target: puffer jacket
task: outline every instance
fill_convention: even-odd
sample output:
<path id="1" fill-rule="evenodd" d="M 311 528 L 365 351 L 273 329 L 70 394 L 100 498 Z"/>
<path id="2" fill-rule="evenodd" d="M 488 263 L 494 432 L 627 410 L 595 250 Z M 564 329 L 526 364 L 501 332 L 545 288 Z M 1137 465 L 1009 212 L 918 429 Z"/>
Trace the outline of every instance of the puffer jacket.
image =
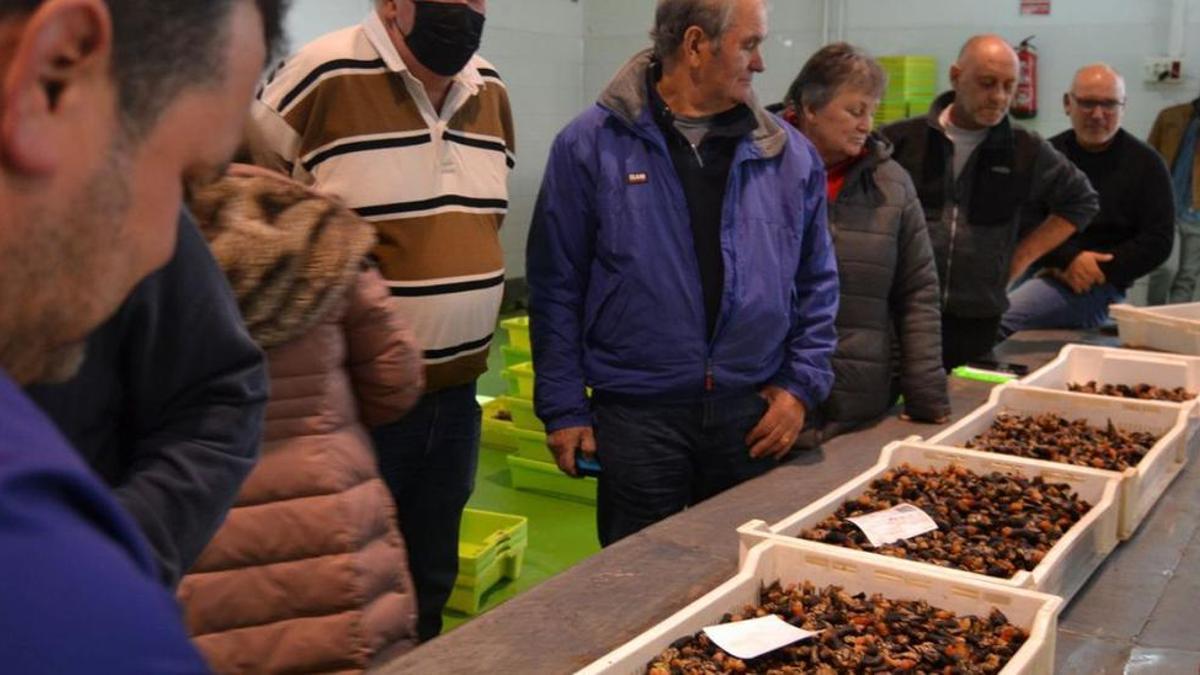
<path id="1" fill-rule="evenodd" d="M 822 440 L 880 417 L 893 405 L 898 392 L 904 396 L 906 413 L 917 419 L 933 420 L 949 413 L 946 373 L 942 368 L 938 279 L 922 208 L 909 174 L 891 158 L 891 143 L 874 133 L 867 143 L 867 155 L 850 168 L 841 192 L 831 204 L 829 220 L 839 272 L 840 298 L 837 320 L 838 345 L 832 362 L 835 375 L 832 393 L 820 410 Z"/>
<path id="2" fill-rule="evenodd" d="M 188 628 L 215 671 L 222 673 L 353 672 L 392 657 L 415 644 L 416 601 L 390 495 L 379 475 L 366 427 L 395 421 L 417 400 L 422 382 L 420 354 L 409 330 L 394 310 L 381 277 L 373 270 L 362 270 L 363 258 L 375 239 L 371 228 L 344 209 L 278 180 L 228 178 L 198 194 L 192 205 L 217 258 L 232 284 L 250 333 L 266 349 L 272 390 L 267 409 L 261 461 L 247 480 L 228 519 L 179 588 Z"/>

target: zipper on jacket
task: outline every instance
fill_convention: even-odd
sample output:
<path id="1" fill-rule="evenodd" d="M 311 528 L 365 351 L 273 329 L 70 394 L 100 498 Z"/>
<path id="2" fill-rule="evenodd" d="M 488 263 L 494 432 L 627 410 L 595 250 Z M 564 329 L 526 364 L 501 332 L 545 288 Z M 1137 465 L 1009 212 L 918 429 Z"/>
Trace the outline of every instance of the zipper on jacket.
<path id="1" fill-rule="evenodd" d="M 946 282 L 942 300 L 942 308 L 944 312 L 948 306 L 950 294 L 950 287 L 952 276 L 951 272 L 952 268 L 958 217 L 958 204 L 954 203 L 951 213 L 950 234 L 950 238 L 948 250 L 946 272 Z"/>
<path id="2" fill-rule="evenodd" d="M 705 392 L 712 392 L 715 388 L 715 381 L 711 358 L 707 358 L 705 368 L 704 388 Z"/>
<path id="3" fill-rule="evenodd" d="M 689 146 L 691 149 L 695 157 L 700 168 L 704 168 L 705 166 L 704 162 L 700 153 L 699 153 L 697 145 L 693 144 L 689 142 Z"/>

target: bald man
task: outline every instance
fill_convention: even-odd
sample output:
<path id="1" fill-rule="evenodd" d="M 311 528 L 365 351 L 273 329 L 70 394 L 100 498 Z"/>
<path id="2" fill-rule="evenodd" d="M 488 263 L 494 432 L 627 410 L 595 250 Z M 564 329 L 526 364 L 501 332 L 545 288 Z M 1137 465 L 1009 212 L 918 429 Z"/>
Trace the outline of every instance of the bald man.
<path id="1" fill-rule="evenodd" d="M 1007 113 L 1015 91 L 1018 65 L 1014 50 L 997 35 L 980 35 L 967 40 L 949 74 L 953 90 L 938 96 L 926 117 L 914 118 L 890 125 L 882 131 L 895 144 L 894 158 L 911 173 L 925 211 L 939 273 L 942 309 L 943 361 L 947 370 L 988 353 L 997 340 L 1001 318 L 1008 306 L 1006 287 L 1024 274 L 1031 264 L 1087 226 L 1099 209 L 1099 199 L 1082 172 L 1042 138 L 1011 123 Z M 1027 229 L 1020 228 L 1022 209 L 1030 205 L 1049 215 L 1043 221 Z"/>
<path id="2" fill-rule="evenodd" d="M 1080 232 L 1037 263 L 1038 273 L 1010 294 L 1010 306 L 1001 323 L 1004 336 L 1020 330 L 1050 328 L 1093 328 L 1107 321 L 1109 304 L 1123 301 L 1128 286 L 1166 260 L 1172 249 L 1175 212 L 1170 174 L 1158 152 L 1121 128 L 1126 96 L 1124 79 L 1106 64 L 1094 64 L 1080 68 L 1062 102 L 1073 128 L 1050 139 L 1051 144 L 1083 171 L 1100 196 L 1101 210 L 1085 232 Z"/>

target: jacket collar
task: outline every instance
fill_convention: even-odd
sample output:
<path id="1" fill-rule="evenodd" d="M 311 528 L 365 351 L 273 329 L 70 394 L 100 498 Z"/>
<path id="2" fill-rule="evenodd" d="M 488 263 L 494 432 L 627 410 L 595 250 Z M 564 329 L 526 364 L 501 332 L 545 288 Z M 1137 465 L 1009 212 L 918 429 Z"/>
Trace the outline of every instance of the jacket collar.
<path id="1" fill-rule="evenodd" d="M 873 189 L 875 184 L 872 179 L 875 169 L 892 157 L 893 146 L 890 141 L 880 133 L 873 130 L 866 141 L 864 155 L 857 161 L 852 164 L 846 174 L 845 181 L 846 187 L 858 184 L 859 181 L 867 181 L 864 187 L 878 203 L 882 203 L 882 197 Z M 848 193 L 844 187 L 839 197 Z"/>
<path id="2" fill-rule="evenodd" d="M 644 123 L 643 118 L 648 115 L 652 116 L 651 103 L 648 99 L 647 73 L 652 61 L 652 51 L 648 49 L 637 54 L 620 69 L 599 97 L 598 103 L 632 128 L 638 128 Z M 752 141 L 762 157 L 770 158 L 781 154 L 787 144 L 787 133 L 780 125 L 776 118 L 758 105 L 757 100 L 746 104 L 757 126 L 750 134 Z"/>
<path id="3" fill-rule="evenodd" d="M 981 146 L 983 148 L 995 149 L 1000 148 L 1010 148 L 1014 145 L 1013 130 L 1010 117 L 1006 114 L 1000 123 L 990 128 Z M 926 118 L 927 124 L 941 135 L 943 131 L 940 120 L 941 114 L 955 101 L 955 91 L 947 91 L 937 97 L 930 109 Z"/>

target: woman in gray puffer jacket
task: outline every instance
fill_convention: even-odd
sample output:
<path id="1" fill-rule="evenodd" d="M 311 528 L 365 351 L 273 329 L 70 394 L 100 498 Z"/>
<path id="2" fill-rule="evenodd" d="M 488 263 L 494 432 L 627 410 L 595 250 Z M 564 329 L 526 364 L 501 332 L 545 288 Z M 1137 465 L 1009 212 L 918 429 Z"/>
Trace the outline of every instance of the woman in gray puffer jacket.
<path id="1" fill-rule="evenodd" d="M 879 65 L 866 53 L 846 43 L 834 43 L 819 50 L 809 59 L 790 88 L 781 114 L 811 140 L 826 164 L 828 179 L 829 224 L 836 252 L 840 281 L 840 307 L 836 323 L 839 339 L 833 362 L 835 381 L 831 395 L 816 413 L 815 432 L 803 440 L 814 444 L 882 417 L 903 394 L 905 417 L 929 423 L 946 421 L 949 411 L 946 374 L 942 367 L 937 274 L 923 212 L 910 176 L 891 156 L 891 146 L 883 137 L 871 132 L 873 118 L 887 79 Z"/>

